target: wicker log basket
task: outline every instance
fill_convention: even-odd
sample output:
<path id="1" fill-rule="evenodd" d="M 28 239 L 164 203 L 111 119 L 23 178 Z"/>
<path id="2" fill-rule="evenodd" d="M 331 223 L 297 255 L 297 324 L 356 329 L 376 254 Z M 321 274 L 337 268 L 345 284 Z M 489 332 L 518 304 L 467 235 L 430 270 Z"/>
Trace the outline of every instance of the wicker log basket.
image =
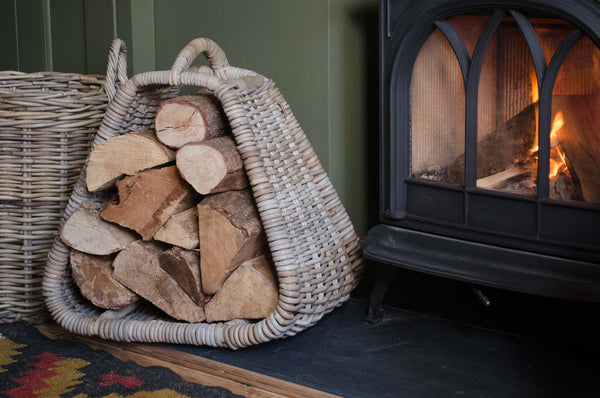
<path id="1" fill-rule="evenodd" d="M 229 66 L 223 51 L 209 39 L 196 39 L 188 44 L 179 54 L 170 70 L 137 74 L 120 87 L 101 124 L 94 145 L 121 134 L 146 129 L 151 125 L 157 106 L 163 101 L 176 95 L 180 86 L 211 88 L 221 102 L 229 121 L 248 176 L 276 269 L 279 286 L 279 299 L 276 309 L 266 318 L 254 323 L 234 321 L 225 323 L 189 323 L 175 321 L 148 306 L 132 306 L 116 311 L 101 310 L 80 297 L 77 288 L 71 280 L 68 259 L 69 250 L 58 237 L 51 250 L 44 278 L 44 291 L 47 306 L 55 320 L 65 328 L 75 333 L 122 341 L 157 342 L 213 346 L 235 349 L 293 335 L 309 327 L 349 298 L 351 290 L 357 285 L 363 266 L 354 228 L 332 185 L 285 100 L 271 80 L 250 71 Z M 83 171 L 65 211 L 65 219 L 83 202 L 93 197 L 85 188 Z M 210 66 L 190 67 L 191 63 L 201 52 L 209 59 Z"/>
<path id="2" fill-rule="evenodd" d="M 124 42 L 116 39 L 111 47 L 107 76 L 51 72 L 25 73 L 10 71 L 0 72 L 0 324 L 23 320 L 34 323 L 46 320 L 50 316 L 45 310 L 42 289 L 42 279 L 48 251 L 54 242 L 65 206 L 87 156 L 96 131 L 101 122 L 109 101 L 116 92 L 115 81 L 126 82 L 126 52 Z"/>

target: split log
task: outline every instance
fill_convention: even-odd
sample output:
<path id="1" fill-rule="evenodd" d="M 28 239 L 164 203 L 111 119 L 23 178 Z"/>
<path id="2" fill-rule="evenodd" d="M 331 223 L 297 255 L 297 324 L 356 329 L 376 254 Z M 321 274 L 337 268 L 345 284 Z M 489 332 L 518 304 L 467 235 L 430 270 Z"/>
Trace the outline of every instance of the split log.
<path id="1" fill-rule="evenodd" d="M 167 272 L 162 269 L 159 264 L 159 258 L 163 251 L 162 247 L 153 242 L 136 241 L 120 252 L 115 259 L 113 263 L 115 279 L 153 304 L 175 319 L 191 322 L 202 322 L 205 318 L 203 308 L 195 303 L 190 297 Z"/>
<path id="2" fill-rule="evenodd" d="M 477 145 L 477 179 L 481 179 L 500 172 L 510 167 L 516 160 L 536 145 L 536 125 L 537 103 L 530 105 L 503 125 L 480 140 Z M 464 154 L 457 158 L 447 167 L 447 182 L 460 185 L 464 184 L 465 157 Z"/>
<path id="3" fill-rule="evenodd" d="M 251 194 L 246 190 L 241 191 L 231 191 L 206 197 L 198 206 L 202 285 L 203 291 L 207 294 L 213 294 L 219 289 L 227 278 L 242 262 L 255 257 L 264 251 L 266 246 L 266 239 Z"/>
<path id="4" fill-rule="evenodd" d="M 137 295 L 114 279 L 113 274 L 112 264 L 114 256 L 97 256 L 91 255 L 75 250 L 71 250 L 70 255 L 70 262 L 74 281 L 78 286 L 82 295 L 92 302 L 95 306 L 112 310 L 117 310 L 135 302 L 140 298 Z"/>
<path id="5" fill-rule="evenodd" d="M 278 289 L 273 264 L 263 255 L 244 262 L 227 280 L 208 303 L 204 307 L 207 322 L 226 321 L 239 318 L 248 319 L 258 319 L 267 317 L 276 307 L 278 300 Z"/>
<path id="6" fill-rule="evenodd" d="M 530 169 L 513 165 L 505 170 L 495 174 L 477 180 L 477 187 L 487 189 L 497 189 L 504 183 L 509 179 L 532 171 Z"/>
<path id="7" fill-rule="evenodd" d="M 575 181 L 579 183 L 584 201 L 588 203 L 600 204 L 600 122 L 597 117 L 600 101 L 600 96 L 569 96 L 553 96 L 553 110 L 562 111 L 564 116 L 564 124 L 557 134 L 561 146 L 565 153 L 568 167 Z"/>
<path id="8" fill-rule="evenodd" d="M 227 124 L 225 120 L 225 116 L 219 101 L 213 95 L 206 93 L 197 94 L 178 97 L 165 102 L 158 108 L 155 120 L 155 126 L 158 140 L 169 147 L 179 148 L 188 143 L 199 142 L 225 134 Z"/>
<path id="9" fill-rule="evenodd" d="M 242 162 L 233 139 L 226 137 L 220 137 L 200 143 L 188 144 L 178 150 L 176 156 L 177 167 L 183 178 L 199 193 L 204 195 L 246 188 L 248 184 Z"/>
<path id="10" fill-rule="evenodd" d="M 174 245 L 189 250 L 197 248 L 199 244 L 198 225 L 198 214 L 197 207 L 193 207 L 173 215 L 167 221 L 154 235 L 154 239 L 160 241 Z"/>
<path id="11" fill-rule="evenodd" d="M 112 187 L 117 179 L 125 175 L 133 175 L 143 170 L 165 164 L 174 160 L 175 156 L 174 152 L 157 141 L 155 135 L 151 130 L 142 132 L 135 132 L 108 140 L 96 146 L 90 154 L 86 172 L 86 182 L 88 191 L 92 192 Z"/>
<path id="12" fill-rule="evenodd" d="M 82 203 L 78 209 L 69 217 L 61 229 L 60 236 L 64 243 L 76 250 L 90 254 L 99 255 L 107 255 L 118 251 L 124 248 L 132 242 L 140 238 L 133 232 L 122 228 L 115 224 L 106 221 L 101 218 L 100 214 L 104 206 L 98 203 L 88 201 Z"/>
<path id="13" fill-rule="evenodd" d="M 190 297 L 195 303 L 201 305 L 208 301 L 208 297 L 202 292 L 200 274 L 200 260 L 198 251 L 186 250 L 177 247 L 173 247 L 160 255 L 159 260 L 160 267 L 169 274 Z"/>
<path id="14" fill-rule="evenodd" d="M 137 231 L 145 240 L 150 240 L 166 221 L 179 209 L 185 207 L 189 208 L 195 204 L 196 195 L 178 175 L 175 165 L 158 169 L 151 169 L 134 176 L 126 177 L 117 183 L 119 200 L 117 204 L 109 203 L 101 214 L 103 219 Z"/>

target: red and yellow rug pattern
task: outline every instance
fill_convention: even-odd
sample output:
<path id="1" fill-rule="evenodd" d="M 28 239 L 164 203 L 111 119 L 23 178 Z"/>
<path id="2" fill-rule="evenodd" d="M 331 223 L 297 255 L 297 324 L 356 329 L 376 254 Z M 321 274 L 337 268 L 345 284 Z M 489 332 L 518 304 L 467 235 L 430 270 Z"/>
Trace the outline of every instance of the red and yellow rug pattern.
<path id="1" fill-rule="evenodd" d="M 0 326 L 0 397 L 21 398 L 37 397 L 44 398 L 70 397 L 75 398 L 90 398 L 94 397 L 113 398 L 173 398 L 196 397 L 236 397 L 230 391 L 187 382 L 168 369 L 159 367 L 144 368 L 132 362 L 123 362 L 104 352 L 94 350 L 82 344 L 59 340 L 50 340 L 26 323 L 19 322 Z"/>

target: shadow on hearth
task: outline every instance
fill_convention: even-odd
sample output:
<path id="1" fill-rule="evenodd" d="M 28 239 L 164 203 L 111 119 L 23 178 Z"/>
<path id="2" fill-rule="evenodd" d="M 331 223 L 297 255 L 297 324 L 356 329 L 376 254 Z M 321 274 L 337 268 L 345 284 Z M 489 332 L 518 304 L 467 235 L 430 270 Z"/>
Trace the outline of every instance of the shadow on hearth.
<path id="1" fill-rule="evenodd" d="M 596 343 L 600 332 L 600 323 L 595 320 L 600 311 L 600 303 L 573 301 L 544 297 L 482 286 L 478 286 L 408 270 L 398 269 L 395 279 L 385 296 L 383 302 L 384 308 L 392 308 L 440 318 L 463 324 L 509 334 L 547 343 L 577 348 L 600 355 L 600 346 Z M 369 262 L 365 277 L 352 296 L 367 303 L 371 292 L 376 265 Z M 485 306 L 473 290 L 479 289 L 489 300 L 489 306 Z"/>

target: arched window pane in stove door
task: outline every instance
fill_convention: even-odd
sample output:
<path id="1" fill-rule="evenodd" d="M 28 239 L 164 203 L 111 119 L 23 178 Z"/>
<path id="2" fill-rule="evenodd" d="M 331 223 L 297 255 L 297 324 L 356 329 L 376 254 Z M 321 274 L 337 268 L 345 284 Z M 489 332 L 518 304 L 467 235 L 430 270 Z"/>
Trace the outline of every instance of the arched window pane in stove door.
<path id="1" fill-rule="evenodd" d="M 579 201 L 591 204 L 600 204 L 600 49 L 586 36 L 582 36 L 568 53 L 559 70 L 553 90 L 552 105 L 553 128 L 550 134 L 549 179 L 549 197 L 555 200 Z"/>
<path id="2" fill-rule="evenodd" d="M 462 72 L 453 49 L 442 32 L 437 28 L 425 42 L 418 55 L 413 68 L 410 91 L 411 121 L 411 176 L 415 178 L 458 185 L 464 185 L 464 172 L 460 172 L 459 178 L 449 181 L 446 174 L 448 165 L 457 157 L 464 153 L 465 121 L 465 90 Z"/>
<path id="3" fill-rule="evenodd" d="M 531 197 L 537 197 L 537 158 L 536 154 L 538 122 L 538 81 L 530 49 L 521 29 L 513 17 L 507 17 L 502 20 L 489 44 L 484 60 L 479 84 L 477 128 L 477 187 Z"/>

